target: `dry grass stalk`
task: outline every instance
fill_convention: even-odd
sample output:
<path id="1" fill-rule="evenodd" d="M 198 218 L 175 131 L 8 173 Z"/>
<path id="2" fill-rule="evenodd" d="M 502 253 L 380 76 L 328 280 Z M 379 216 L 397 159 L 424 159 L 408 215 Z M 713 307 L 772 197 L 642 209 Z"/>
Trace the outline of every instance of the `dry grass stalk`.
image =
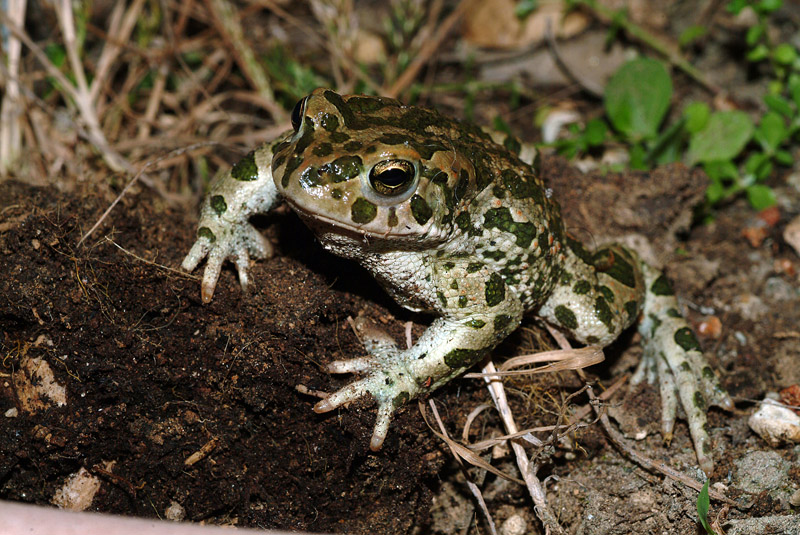
<path id="1" fill-rule="evenodd" d="M 10 35 L 6 43 L 7 75 L 3 83 L 5 90 L 0 108 L 0 175 L 4 175 L 9 167 L 18 157 L 21 147 L 21 132 L 20 125 L 22 118 L 20 87 L 18 81 L 22 44 L 16 36 Z M 7 0 L 7 11 L 9 19 L 17 26 L 23 26 L 26 9 L 26 0 Z"/>

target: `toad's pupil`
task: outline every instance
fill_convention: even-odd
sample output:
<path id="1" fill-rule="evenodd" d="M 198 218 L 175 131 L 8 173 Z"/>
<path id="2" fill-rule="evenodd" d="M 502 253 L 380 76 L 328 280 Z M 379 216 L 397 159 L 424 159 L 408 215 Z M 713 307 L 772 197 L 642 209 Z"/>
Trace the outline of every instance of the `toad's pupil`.
<path id="1" fill-rule="evenodd" d="M 369 178 L 371 186 L 378 194 L 388 196 L 396 196 L 406 192 L 409 186 L 414 183 L 415 173 L 415 166 L 406 160 L 386 160 L 375 165 L 370 172 Z"/>
<path id="2" fill-rule="evenodd" d="M 393 169 L 389 169 L 380 173 L 376 178 L 376 179 L 389 188 L 395 188 L 400 186 L 410 180 L 410 177 L 406 170 L 395 168 Z"/>

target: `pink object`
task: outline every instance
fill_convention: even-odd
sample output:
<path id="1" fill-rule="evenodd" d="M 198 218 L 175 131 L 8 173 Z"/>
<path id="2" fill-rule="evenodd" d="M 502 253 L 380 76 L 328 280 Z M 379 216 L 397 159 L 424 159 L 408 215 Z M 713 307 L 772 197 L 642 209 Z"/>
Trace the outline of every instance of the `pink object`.
<path id="1" fill-rule="evenodd" d="M 0 535 L 232 535 L 240 533 L 244 535 L 288 535 L 288 532 L 268 531 L 214 526 L 115 516 L 97 513 L 79 513 L 66 511 L 55 508 L 0 501 Z M 302 535 L 296 531 L 291 535 Z"/>

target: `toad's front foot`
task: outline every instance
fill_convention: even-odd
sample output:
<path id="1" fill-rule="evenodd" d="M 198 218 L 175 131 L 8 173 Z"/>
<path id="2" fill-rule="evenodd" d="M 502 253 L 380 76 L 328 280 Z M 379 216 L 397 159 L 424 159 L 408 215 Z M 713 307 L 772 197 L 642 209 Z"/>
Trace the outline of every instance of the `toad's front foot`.
<path id="1" fill-rule="evenodd" d="M 371 395 L 378 405 L 377 417 L 369 447 L 375 452 L 381 448 L 387 435 L 391 417 L 395 410 L 420 393 L 421 389 L 407 365 L 410 358 L 410 350 L 405 351 L 398 349 L 395 341 L 368 320 L 358 317 L 354 325 L 370 356 L 346 360 L 333 361 L 326 367 L 330 373 L 358 373 L 366 376 L 351 383 L 314 405 L 314 412 L 325 413 L 343 405 L 357 400 L 367 394 Z"/>
<path id="2" fill-rule="evenodd" d="M 263 258 L 271 256 L 273 252 L 272 246 L 264 236 L 248 222 L 239 223 L 227 222 L 219 220 L 213 221 L 201 221 L 197 234 L 197 240 L 180 265 L 184 270 L 193 271 L 203 259 L 208 258 L 201 285 L 201 298 L 204 303 L 208 303 L 212 298 L 223 264 L 227 260 L 231 260 L 236 267 L 242 288 L 246 291 L 249 285 L 248 267 L 250 257 Z"/>

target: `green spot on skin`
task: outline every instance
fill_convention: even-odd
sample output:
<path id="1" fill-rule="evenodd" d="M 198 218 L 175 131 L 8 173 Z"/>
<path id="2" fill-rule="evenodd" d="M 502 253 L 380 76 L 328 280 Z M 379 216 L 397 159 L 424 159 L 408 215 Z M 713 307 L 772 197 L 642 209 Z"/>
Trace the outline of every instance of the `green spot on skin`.
<path id="1" fill-rule="evenodd" d="M 608 287 L 604 285 L 598 288 L 598 290 L 609 303 L 613 303 L 615 299 L 615 296 L 612 290 Z"/>
<path id="2" fill-rule="evenodd" d="M 353 109 L 362 114 L 372 114 L 388 106 L 398 107 L 399 105 L 398 101 L 389 98 L 353 96 L 348 99 L 347 104 Z"/>
<path id="3" fill-rule="evenodd" d="M 346 126 L 351 127 L 355 122 L 355 117 L 353 112 L 341 96 L 332 91 L 328 90 L 323 93 L 323 97 L 331 103 L 337 110 L 342 117 Z"/>
<path id="4" fill-rule="evenodd" d="M 560 281 L 562 285 L 567 286 L 571 283 L 573 279 L 573 275 L 567 271 L 566 270 L 562 272 L 561 279 Z"/>
<path id="5" fill-rule="evenodd" d="M 521 144 L 517 138 L 513 136 L 509 135 L 503 140 L 503 146 L 507 149 L 515 154 L 519 155 L 521 148 Z"/>
<path id="6" fill-rule="evenodd" d="M 705 411 L 706 407 L 706 403 L 704 397 L 702 393 L 696 391 L 694 394 L 694 404 L 699 410 L 704 411 Z"/>
<path id="7" fill-rule="evenodd" d="M 320 123 L 323 128 L 327 131 L 332 132 L 336 130 L 339 126 L 339 120 L 337 116 L 333 114 L 325 113 L 320 117 Z"/>
<path id="8" fill-rule="evenodd" d="M 423 225 L 432 217 L 432 210 L 424 198 L 416 194 L 411 199 L 410 204 L 412 215 L 419 225 Z"/>
<path id="9" fill-rule="evenodd" d="M 674 295 L 671 285 L 665 275 L 662 274 L 654 281 L 650 289 L 653 294 L 667 296 Z"/>
<path id="10" fill-rule="evenodd" d="M 251 151 L 241 160 L 234 165 L 231 170 L 231 176 L 235 179 L 241 181 L 254 181 L 258 179 L 258 170 L 255 161 L 255 152 Z"/>
<path id="11" fill-rule="evenodd" d="M 595 312 L 598 318 L 607 328 L 610 332 L 614 332 L 613 318 L 613 314 L 609 306 L 604 297 L 601 296 L 596 299 L 595 304 Z"/>
<path id="12" fill-rule="evenodd" d="M 704 379 L 708 380 L 712 380 L 712 381 L 716 379 L 715 375 L 712 369 L 708 366 L 704 366 L 702 369 L 701 373 Z"/>
<path id="13" fill-rule="evenodd" d="M 469 263 L 466 269 L 467 273 L 474 273 L 481 270 L 483 266 L 483 264 L 479 262 L 471 262 L 473 263 Z"/>
<path id="14" fill-rule="evenodd" d="M 535 224 L 528 222 L 515 222 L 512 217 L 510 211 L 507 207 L 489 209 L 484 216 L 484 226 L 487 228 L 496 228 L 510 233 L 516 237 L 516 245 L 524 249 L 529 248 L 536 234 Z"/>
<path id="15" fill-rule="evenodd" d="M 299 180 L 300 185 L 303 189 L 307 189 L 319 186 L 323 183 L 323 181 L 319 171 L 315 166 L 310 166 L 301 173 Z"/>
<path id="16" fill-rule="evenodd" d="M 387 221 L 388 226 L 390 227 L 394 227 L 398 225 L 399 223 L 398 216 L 397 218 L 395 207 L 390 207 L 389 210 Z"/>
<path id="17" fill-rule="evenodd" d="M 363 144 L 361 142 L 357 141 L 349 141 L 343 145 L 343 150 L 347 152 L 354 152 L 358 151 L 362 148 Z"/>
<path id="18" fill-rule="evenodd" d="M 582 260 L 587 264 L 592 265 L 592 256 L 582 243 L 568 235 L 566 238 L 566 243 L 569 248 L 576 256 Z"/>
<path id="19" fill-rule="evenodd" d="M 455 222 L 459 229 L 463 232 L 469 229 L 471 222 L 470 214 L 465 211 L 458 214 L 455 218 Z"/>
<path id="20" fill-rule="evenodd" d="M 637 301 L 632 300 L 625 303 L 624 307 L 628 316 L 628 321 L 631 321 L 637 317 L 639 310 L 639 306 Z"/>
<path id="21" fill-rule="evenodd" d="M 334 199 L 339 200 L 342 198 L 343 194 L 343 190 L 339 188 L 335 188 L 331 190 L 331 197 Z"/>
<path id="22" fill-rule="evenodd" d="M 326 157 L 330 155 L 333 151 L 333 146 L 329 143 L 321 143 L 314 147 L 312 152 L 315 156 L 322 157 Z"/>
<path id="23" fill-rule="evenodd" d="M 666 311 L 666 315 L 673 318 L 680 318 L 682 317 L 679 311 L 674 308 L 671 308 Z"/>
<path id="24" fill-rule="evenodd" d="M 554 315 L 561 325 L 571 330 L 575 330 L 578 326 L 577 318 L 572 310 L 567 307 L 563 305 L 558 305 L 554 310 Z"/>
<path id="25" fill-rule="evenodd" d="M 455 263 L 451 262 L 445 262 L 442 266 L 445 272 L 447 272 L 451 270 L 455 265 Z"/>
<path id="26" fill-rule="evenodd" d="M 301 165 L 304 160 L 303 155 L 293 155 L 286 165 L 281 179 L 281 183 L 282 187 L 287 188 L 289 184 L 292 173 Z M 273 172 L 277 169 L 273 166 Z"/>
<path id="27" fill-rule="evenodd" d="M 591 285 L 588 281 L 584 280 L 578 280 L 573 287 L 573 293 L 580 295 L 584 295 L 588 293 L 591 289 Z"/>
<path id="28" fill-rule="evenodd" d="M 198 238 L 206 238 L 212 243 L 216 242 L 216 237 L 212 231 L 207 227 L 200 227 L 197 231 Z"/>
<path id="29" fill-rule="evenodd" d="M 474 329 L 479 329 L 483 328 L 486 324 L 486 322 L 480 319 L 473 319 L 469 321 L 468 320 L 467 325 L 470 327 Z"/>
<path id="30" fill-rule="evenodd" d="M 350 136 L 343 132 L 334 132 L 330 134 L 329 139 L 333 142 L 339 144 L 346 142 L 350 140 Z"/>
<path id="31" fill-rule="evenodd" d="M 443 307 L 447 308 L 447 300 L 443 292 L 441 291 L 437 291 L 436 293 L 439 300 Z"/>
<path id="32" fill-rule="evenodd" d="M 485 296 L 486 304 L 491 307 L 496 306 L 505 300 L 505 283 L 502 277 L 496 273 L 492 273 L 489 278 L 485 283 Z"/>
<path id="33" fill-rule="evenodd" d="M 365 224 L 370 222 L 377 216 L 377 206 L 363 198 L 359 196 L 351 207 L 351 218 L 353 222 L 360 224 Z"/>
<path id="34" fill-rule="evenodd" d="M 495 185 L 492 189 L 492 194 L 495 198 L 500 199 L 504 199 L 506 195 L 506 191 L 500 186 L 499 185 Z"/>
<path id="35" fill-rule="evenodd" d="M 511 322 L 513 318 L 509 315 L 504 314 L 500 314 L 494 317 L 494 333 L 501 335 L 505 335 L 507 327 Z"/>
<path id="36" fill-rule="evenodd" d="M 636 284 L 636 280 L 633 266 L 621 254 L 608 250 L 603 250 L 596 253 L 593 257 L 593 262 L 598 270 L 613 278 L 623 284 L 631 288 L 635 288 Z"/>
<path id="37" fill-rule="evenodd" d="M 661 326 L 662 322 L 655 314 L 650 313 L 648 316 L 652 324 L 650 336 L 653 337 L 655 336 L 655 333 L 658 329 Z"/>
<path id="38" fill-rule="evenodd" d="M 599 339 L 596 336 L 592 335 L 590 336 L 588 336 L 586 340 L 589 345 L 593 345 L 598 343 Z"/>
<path id="39" fill-rule="evenodd" d="M 453 280 L 450 285 L 450 288 L 454 290 L 458 290 L 459 286 L 457 281 L 455 280 Z"/>
<path id="40" fill-rule="evenodd" d="M 319 171 L 321 175 L 328 176 L 331 182 L 338 183 L 347 181 L 359 175 L 362 167 L 362 159 L 358 156 L 352 156 L 348 155 L 336 159 L 322 166 Z"/>
<path id="41" fill-rule="evenodd" d="M 210 198 L 210 206 L 218 216 L 222 215 L 227 209 L 227 205 L 223 196 L 219 195 L 215 195 Z"/>
<path id="42" fill-rule="evenodd" d="M 467 303 L 467 299 L 466 296 L 462 296 L 464 295 L 458 297 L 458 306 L 459 308 L 463 308 L 466 307 Z"/>
<path id="43" fill-rule="evenodd" d="M 452 369 L 456 369 L 465 368 L 470 366 L 480 359 L 484 352 L 482 350 L 466 349 L 456 348 L 447 353 L 444 357 L 445 364 Z"/>
<path id="44" fill-rule="evenodd" d="M 685 372 L 689 372 L 691 371 L 691 367 L 687 361 L 682 361 L 678 366 L 681 371 Z"/>
<path id="45" fill-rule="evenodd" d="M 711 445 L 706 441 L 704 441 L 702 445 L 702 449 L 703 451 L 706 455 L 710 455 L 712 452 Z"/>
<path id="46" fill-rule="evenodd" d="M 686 351 L 696 350 L 700 351 L 700 345 L 692 330 L 687 326 L 676 331 L 674 335 L 674 341 L 682 348 Z"/>
<path id="47" fill-rule="evenodd" d="M 491 250 L 487 250 L 480 253 L 482 257 L 488 259 L 497 261 L 502 259 L 506 257 L 506 253 L 502 251 Z"/>
<path id="48" fill-rule="evenodd" d="M 409 392 L 402 392 L 394 397 L 392 401 L 393 408 L 396 410 L 405 404 L 410 398 Z"/>
<path id="49" fill-rule="evenodd" d="M 536 186 L 533 182 L 521 177 L 512 170 L 507 169 L 501 172 L 501 177 L 503 184 L 515 199 L 527 199 L 533 197 L 535 193 Z"/>

